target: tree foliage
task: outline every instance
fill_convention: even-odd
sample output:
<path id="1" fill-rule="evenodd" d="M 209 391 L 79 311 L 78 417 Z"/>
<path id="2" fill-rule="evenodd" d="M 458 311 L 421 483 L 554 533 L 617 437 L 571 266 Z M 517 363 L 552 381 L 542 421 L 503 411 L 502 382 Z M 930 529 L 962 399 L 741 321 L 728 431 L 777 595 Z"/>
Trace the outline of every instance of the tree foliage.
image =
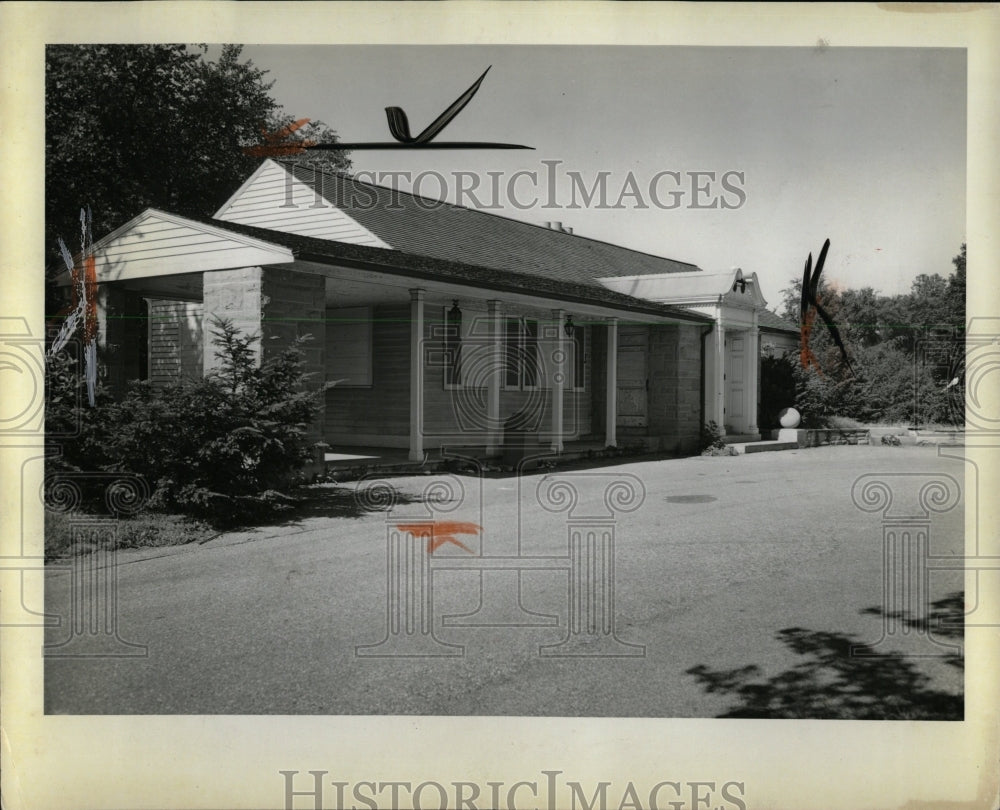
<path id="1" fill-rule="evenodd" d="M 241 45 L 224 45 L 217 59 L 207 59 L 207 47 L 193 48 L 182 45 L 49 45 L 46 50 L 46 246 L 48 258 L 54 259 L 57 236 L 72 244 L 78 232 L 80 208 L 90 206 L 95 236 L 107 233 L 151 206 L 182 214 L 211 215 L 261 162 L 250 150 L 293 120 L 271 96 L 267 72 L 242 57 Z M 350 168 L 344 152 L 317 150 L 293 156 L 297 162 L 313 162 L 330 171 Z M 320 121 L 312 121 L 296 130 L 291 140 L 325 143 L 337 141 L 337 135 Z"/>
<path id="2" fill-rule="evenodd" d="M 810 334 L 810 346 L 819 360 L 820 370 L 803 368 L 796 353 L 791 353 L 782 360 L 794 378 L 797 405 L 807 427 L 823 426 L 839 415 L 867 423 L 878 422 L 937 423 L 960 424 L 964 417 L 964 350 L 966 245 L 962 244 L 960 254 L 953 259 L 955 270 L 947 279 L 938 274 L 916 276 L 907 295 L 883 296 L 871 288 L 839 290 L 821 282 L 817 297 L 836 322 L 850 355 L 853 372 L 847 368 L 826 329 L 817 324 Z M 796 278 L 784 292 L 784 317 L 798 323 L 801 281 Z"/>

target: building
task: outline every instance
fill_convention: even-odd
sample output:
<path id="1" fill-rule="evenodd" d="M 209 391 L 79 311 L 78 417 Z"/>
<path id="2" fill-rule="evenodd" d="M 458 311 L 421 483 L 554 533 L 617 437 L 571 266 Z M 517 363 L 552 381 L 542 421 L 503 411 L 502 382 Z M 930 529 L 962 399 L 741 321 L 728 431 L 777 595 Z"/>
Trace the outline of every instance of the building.
<path id="1" fill-rule="evenodd" d="M 267 159 L 211 218 L 189 218 L 151 208 L 95 244 L 100 306 L 100 339 L 106 383 L 120 390 L 128 379 L 146 377 L 156 384 L 205 373 L 218 363 L 210 336 L 212 318 L 220 316 L 261 337 L 259 350 L 264 358 L 301 334 L 311 335 L 306 361 L 316 380 L 340 381 L 327 392 L 322 420 L 314 428 L 315 439 L 335 449 L 360 446 L 404 449 L 413 461 L 444 448 L 474 448 L 493 454 L 513 434 L 534 436 L 541 446 L 560 453 L 571 443 L 634 444 L 684 453 L 696 449 L 702 424 L 712 419 L 745 439 L 756 437 L 757 369 L 764 302 L 754 275 L 705 273 L 695 266 L 575 235 L 557 223 L 531 224 Z"/>

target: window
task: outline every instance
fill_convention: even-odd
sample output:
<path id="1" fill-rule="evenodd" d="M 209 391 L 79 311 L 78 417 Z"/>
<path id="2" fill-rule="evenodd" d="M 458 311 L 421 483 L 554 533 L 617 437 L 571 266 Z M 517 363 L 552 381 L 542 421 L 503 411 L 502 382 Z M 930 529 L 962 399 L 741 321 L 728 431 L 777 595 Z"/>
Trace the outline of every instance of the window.
<path id="1" fill-rule="evenodd" d="M 367 307 L 331 309 L 327 311 L 326 332 L 326 356 L 327 378 L 344 381 L 337 385 L 344 387 L 369 387 L 373 384 L 372 365 L 372 326 L 371 309 Z"/>
<path id="2" fill-rule="evenodd" d="M 462 382 L 462 313 L 456 301 L 454 306 L 445 310 L 444 325 L 444 346 L 445 350 L 444 365 L 444 380 L 445 386 L 460 386 Z"/>
<path id="3" fill-rule="evenodd" d="M 570 385 L 572 389 L 580 391 L 584 390 L 586 381 L 586 330 L 584 326 L 572 325 L 570 338 L 572 346 L 572 369 L 570 379 Z"/>
<path id="4" fill-rule="evenodd" d="M 506 319 L 504 338 L 504 386 L 509 389 L 532 389 L 539 387 L 538 326 L 538 321 L 519 318 Z"/>

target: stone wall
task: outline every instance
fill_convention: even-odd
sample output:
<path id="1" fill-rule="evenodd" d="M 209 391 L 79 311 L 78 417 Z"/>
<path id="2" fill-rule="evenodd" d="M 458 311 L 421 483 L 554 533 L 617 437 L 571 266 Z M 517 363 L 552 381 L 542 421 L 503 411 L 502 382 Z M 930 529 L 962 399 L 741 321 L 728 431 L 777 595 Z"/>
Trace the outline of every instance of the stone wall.
<path id="1" fill-rule="evenodd" d="M 698 446 L 701 423 L 701 388 L 702 384 L 700 327 L 683 325 L 658 325 L 650 327 L 649 344 L 649 434 L 662 436 L 662 449 L 674 452 L 693 452 Z"/>
<path id="2" fill-rule="evenodd" d="M 251 267 L 232 270 L 204 272 L 203 277 L 203 301 L 206 329 L 210 330 L 213 316 L 228 318 L 243 334 L 256 334 L 259 338 L 256 344 L 259 362 L 275 356 L 292 344 L 297 337 L 308 335 L 312 338 L 302 347 L 306 362 L 306 371 L 311 374 L 309 384 L 318 387 L 325 383 L 325 277 L 271 268 Z M 204 369 L 208 371 L 219 366 L 216 347 L 206 339 L 204 351 Z M 325 401 L 321 401 L 320 412 L 310 431 L 311 443 L 322 442 Z M 321 448 L 318 452 L 318 463 L 322 462 Z"/>

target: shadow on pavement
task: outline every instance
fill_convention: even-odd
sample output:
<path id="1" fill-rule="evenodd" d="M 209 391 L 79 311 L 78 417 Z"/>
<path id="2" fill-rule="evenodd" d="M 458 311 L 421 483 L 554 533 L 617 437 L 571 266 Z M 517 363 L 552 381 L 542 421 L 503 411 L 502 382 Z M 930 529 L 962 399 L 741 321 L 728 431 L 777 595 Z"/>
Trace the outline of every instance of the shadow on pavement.
<path id="1" fill-rule="evenodd" d="M 789 669 L 769 678 L 762 678 L 760 669 L 754 665 L 728 670 L 713 670 L 704 664 L 687 669 L 708 694 L 731 694 L 737 700 L 734 706 L 718 716 L 734 718 L 918 720 L 962 720 L 964 715 L 964 696 L 931 688 L 929 678 L 904 657 L 890 657 L 846 634 L 787 627 L 775 637 L 804 660 Z M 921 619 L 901 614 L 884 614 L 879 608 L 866 608 L 862 613 L 884 615 L 894 618 L 915 629 L 933 628 L 936 635 L 947 635 L 940 629 L 947 626 L 950 639 L 962 636 L 963 596 L 959 591 L 935 602 L 928 617 Z M 952 666 L 962 667 L 962 658 L 956 654 L 943 657 Z"/>

